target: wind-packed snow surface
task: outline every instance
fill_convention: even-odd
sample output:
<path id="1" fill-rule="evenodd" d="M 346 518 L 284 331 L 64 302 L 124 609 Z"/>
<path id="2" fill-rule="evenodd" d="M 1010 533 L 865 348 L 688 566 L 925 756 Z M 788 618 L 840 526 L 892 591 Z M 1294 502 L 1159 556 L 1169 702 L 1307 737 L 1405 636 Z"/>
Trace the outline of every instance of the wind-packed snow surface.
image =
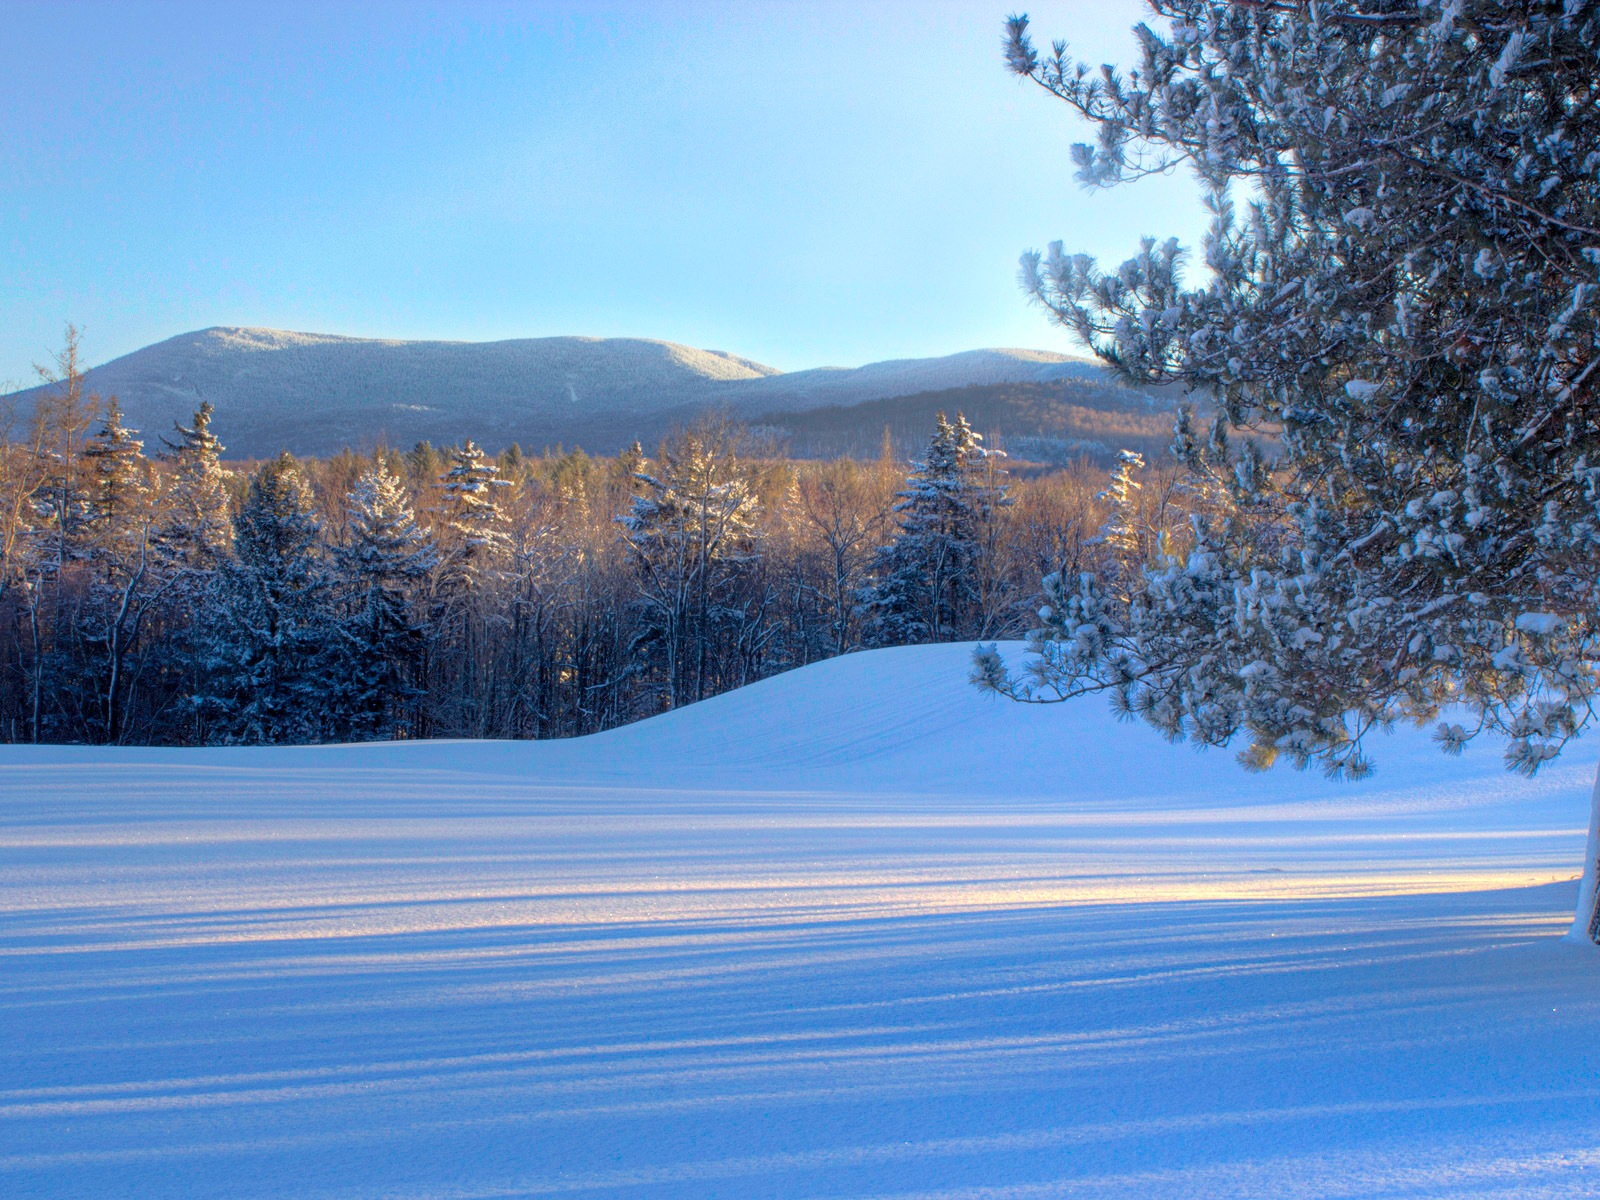
<path id="1" fill-rule="evenodd" d="M 0 761 L 0 1195 L 80 1197 L 1335 1197 L 1582 1196 L 1600 1194 L 1600 954 L 1561 940 L 1575 895 L 1595 748 L 1583 744 L 1533 782 L 1504 774 L 1492 747 L 1446 759 L 1418 732 L 1382 740 L 1377 777 L 1355 786 L 1282 771 L 1256 776 L 1114 720 L 1098 700 L 1033 710 L 981 696 L 965 685 L 967 646 L 887 650 L 823 663 L 627 729 L 577 742 L 178 752 L 7 748 Z"/>

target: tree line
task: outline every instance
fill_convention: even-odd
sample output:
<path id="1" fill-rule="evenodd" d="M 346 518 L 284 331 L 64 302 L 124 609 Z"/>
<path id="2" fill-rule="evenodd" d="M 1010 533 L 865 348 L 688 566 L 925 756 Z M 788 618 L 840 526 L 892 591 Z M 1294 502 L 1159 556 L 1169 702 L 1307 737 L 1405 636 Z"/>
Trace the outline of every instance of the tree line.
<path id="1" fill-rule="evenodd" d="M 620 456 L 487 454 L 470 442 L 300 460 L 287 455 L 230 470 L 207 403 L 149 448 L 116 405 L 88 392 L 71 330 L 46 395 L 0 427 L 0 740 L 121 744 L 260 744 L 435 737 L 547 738 L 592 733 L 860 647 L 1019 636 L 1036 623 L 1043 576 L 1091 572 L 1112 580 L 1128 529 L 1138 527 L 1151 555 L 1181 522 L 1176 473 L 1153 473 L 1148 489 L 1114 485 L 1086 462 L 1027 481 L 1013 481 L 962 417 L 939 417 L 919 461 L 797 461 L 753 451 L 739 427 L 711 422 L 671 435 L 649 456 L 638 445 Z"/>

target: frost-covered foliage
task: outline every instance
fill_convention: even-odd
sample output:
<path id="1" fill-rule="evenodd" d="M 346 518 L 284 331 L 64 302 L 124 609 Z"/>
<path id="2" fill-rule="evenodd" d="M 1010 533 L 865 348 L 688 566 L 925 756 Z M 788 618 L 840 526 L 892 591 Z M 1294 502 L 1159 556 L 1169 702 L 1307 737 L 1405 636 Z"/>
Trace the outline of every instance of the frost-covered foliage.
<path id="1" fill-rule="evenodd" d="M 650 461 L 638 445 L 616 459 L 506 451 L 492 461 L 468 447 L 444 453 L 429 445 L 268 464 L 258 481 L 221 467 L 208 410 L 197 415 L 175 453 L 154 461 L 140 453 L 138 434 L 83 387 L 66 383 L 18 422 L 0 406 L 0 741 L 186 744 L 453 737 L 544 738 L 596 732 L 862 645 L 855 597 L 894 517 L 890 510 L 907 468 L 888 453 L 875 462 L 802 462 L 752 455 L 736 427 L 706 427 L 669 440 Z M 1017 486 L 1018 503 L 987 529 L 981 577 L 995 636 L 1025 630 L 1040 575 L 1054 569 L 1105 571 L 1103 475 L 1081 464 Z M 52 515 L 71 509 L 65 537 Z M 1144 503 L 1162 487 L 1147 479 Z"/>
<path id="2" fill-rule="evenodd" d="M 1168 33 L 1138 27 L 1143 63 L 1128 75 L 1076 66 L 1061 45 L 1041 56 L 1022 17 L 1009 21 L 1008 63 L 1096 124 L 1100 143 L 1074 150 L 1082 183 L 1102 187 L 1185 162 L 1197 173 L 1214 218 L 1203 249 L 1205 273 L 1188 284 L 1177 244 L 1147 241 L 1136 258 L 1109 272 L 1057 245 L 1022 259 L 1026 290 L 1130 379 L 1208 389 L 1232 426 L 1270 431 L 1284 451 L 1273 467 L 1217 438 L 1203 451 L 1180 429 L 1179 448 L 1214 503 L 1197 523 L 1194 553 L 1151 569 L 1127 604 L 1107 595 L 1094 579 L 1051 578 L 1032 669 L 1016 679 L 990 654 L 977 664 L 981 683 L 1038 699 L 1102 686 L 1171 735 L 1218 745 L 1245 731 L 1248 762 L 1265 766 L 1279 754 L 1341 774 L 1367 771 L 1360 736 L 1375 725 L 1465 713 L 1437 730 L 1447 750 L 1489 727 L 1507 734 L 1509 766 L 1532 773 L 1589 720 L 1594 699 L 1600 498 L 1600 6 L 1592 3 L 1209 3 L 1161 0 Z"/>
<path id="3" fill-rule="evenodd" d="M 751 561 L 757 498 L 726 430 L 707 428 L 668 441 L 654 470 L 642 462 L 635 478 L 642 487 L 629 512 L 616 519 L 638 574 L 642 628 L 631 649 L 638 653 L 656 653 L 663 659 L 665 684 L 663 704 L 670 708 L 708 695 L 708 667 L 719 632 L 739 628 L 746 613 L 736 598 L 741 572 Z"/>
<path id="4" fill-rule="evenodd" d="M 450 465 L 441 482 L 446 589 L 471 587 L 510 547 L 497 494 L 508 482 L 500 478 L 496 464 L 470 439 L 448 451 Z"/>
<path id="5" fill-rule="evenodd" d="M 396 476 L 377 464 L 363 472 L 349 498 L 350 513 L 347 540 L 333 551 L 344 614 L 340 626 L 344 661 L 339 675 L 350 736 L 395 738 L 409 730 L 404 712 L 419 691 L 417 677 L 427 629 L 418 614 L 417 594 L 440 560 L 432 537 L 418 526 L 409 498 Z"/>
<path id="6" fill-rule="evenodd" d="M 867 645 L 887 645 L 958 640 L 995 635 L 990 625 L 998 610 L 993 573 L 995 529 L 1000 511 L 1010 504 L 1003 471 L 996 466 L 999 453 L 986 450 L 961 413 L 951 423 L 941 412 L 924 461 L 917 462 L 894 508 L 899 529 L 892 541 L 881 548 L 869 571 L 871 579 L 860 595 Z"/>
<path id="7" fill-rule="evenodd" d="M 230 536 L 228 516 L 229 502 L 225 473 L 218 458 L 224 447 L 210 429 L 213 406 L 204 401 L 194 414 L 191 426 L 177 425 L 178 441 L 169 445 L 173 469 L 171 485 L 163 503 L 164 517 L 154 536 L 164 561 L 175 568 L 205 569 L 211 567 L 227 545 Z"/>
<path id="8" fill-rule="evenodd" d="M 1117 552 L 1120 561 L 1137 560 L 1140 543 L 1138 533 L 1138 493 L 1143 489 L 1138 477 L 1145 465 L 1142 455 L 1130 450 L 1122 450 L 1110 485 L 1100 498 L 1110 504 L 1112 516 L 1102 535 L 1103 542 Z"/>
<path id="9" fill-rule="evenodd" d="M 285 455 L 262 466 L 251 478 L 248 495 L 234 521 L 234 553 L 222 559 L 214 580 L 202 638 L 205 685 L 195 704 L 213 727 L 216 740 L 247 743 L 323 740 L 332 691 L 342 682 L 334 669 L 339 657 L 332 615 L 329 573 L 321 551 L 320 527 L 312 508 L 311 492 L 293 459 Z"/>
<path id="10" fill-rule="evenodd" d="M 130 529 L 147 508 L 149 485 L 143 453 L 143 442 L 124 425 L 118 401 L 112 396 L 100 428 L 83 450 L 90 472 L 88 519 L 99 540 L 121 541 L 129 535 Z"/>

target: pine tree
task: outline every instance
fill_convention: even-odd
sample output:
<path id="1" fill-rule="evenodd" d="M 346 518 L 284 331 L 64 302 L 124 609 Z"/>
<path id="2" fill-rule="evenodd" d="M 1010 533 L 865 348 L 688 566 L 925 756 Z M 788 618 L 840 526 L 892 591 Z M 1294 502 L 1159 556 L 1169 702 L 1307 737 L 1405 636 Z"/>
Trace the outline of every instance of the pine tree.
<path id="1" fill-rule="evenodd" d="M 120 552 L 148 509 L 149 483 L 142 441 L 123 424 L 119 403 L 114 395 L 109 400 L 104 422 L 83 451 L 90 468 L 88 519 L 94 541 L 103 554 Z"/>
<path id="2" fill-rule="evenodd" d="M 349 540 L 336 551 L 339 588 L 343 599 L 343 663 L 340 670 L 341 706 L 351 737 L 362 738 L 403 736 L 407 731 L 406 710 L 419 694 L 418 674 L 425 626 L 414 617 L 416 588 L 437 565 L 438 555 L 431 537 L 418 527 L 410 503 L 398 480 L 380 464 L 364 472 L 349 497 Z"/>
<path id="3" fill-rule="evenodd" d="M 1126 563 L 1137 569 L 1143 565 L 1143 540 L 1141 536 L 1138 499 L 1143 486 L 1138 477 L 1145 467 L 1143 457 L 1136 452 L 1125 449 L 1120 452 L 1110 485 L 1096 498 L 1110 506 L 1111 514 L 1101 532 L 1100 542 L 1111 551 L 1114 564 L 1119 568 Z"/>
<path id="4" fill-rule="evenodd" d="M 125 734 L 129 692 L 138 673 L 127 670 L 129 661 L 137 662 L 147 631 L 148 616 L 161 599 L 162 584 L 152 562 L 150 528 L 153 515 L 149 465 L 135 431 L 124 426 L 118 401 L 110 398 L 103 424 L 83 449 L 89 471 L 85 551 L 92 570 L 77 617 L 79 638 L 89 658 L 78 686 L 84 708 L 98 710 L 98 726 L 93 732 L 106 743 L 119 742 Z"/>
<path id="5" fill-rule="evenodd" d="M 192 426 L 175 425 L 179 440 L 171 444 L 172 479 L 163 503 L 164 516 L 153 537 L 170 570 L 206 571 L 226 552 L 229 540 L 228 499 L 225 475 L 218 459 L 223 447 L 209 428 L 213 410 L 209 402 L 203 402 L 193 416 Z"/>
<path id="6" fill-rule="evenodd" d="M 204 682 L 196 703 L 221 741 L 248 744 L 319 741 L 325 732 L 329 696 L 337 694 L 336 655 L 328 572 L 320 554 L 320 526 L 313 513 L 311 493 L 293 458 L 285 454 L 261 466 L 251 478 L 248 494 L 234 522 L 234 553 L 220 563 L 202 634 Z"/>
<path id="7" fill-rule="evenodd" d="M 159 674 L 176 694 L 192 697 L 202 689 L 203 653 L 201 625 L 208 600 L 217 585 L 215 573 L 228 554 L 231 537 L 226 476 L 218 458 L 223 447 L 210 430 L 212 406 L 202 401 L 190 426 L 176 425 L 177 441 L 167 443 L 170 468 L 166 489 L 157 499 L 158 516 L 149 534 L 149 551 L 164 597 L 161 621 L 171 634 L 164 642 Z M 203 709 L 190 703 L 180 707 L 185 715 L 201 721 Z M 205 740 L 203 726 L 197 724 L 182 735 L 191 740 Z"/>
<path id="8" fill-rule="evenodd" d="M 983 636 L 987 631 L 984 573 L 994 565 L 987 554 L 990 526 L 1010 502 L 1002 476 L 990 469 L 997 453 L 984 450 L 981 440 L 959 412 L 953 424 L 940 412 L 926 458 L 915 464 L 895 507 L 899 529 L 893 541 L 879 550 L 869 572 L 872 580 L 861 593 L 865 639 L 869 645 L 891 645 L 959 640 Z"/>
<path id="9" fill-rule="evenodd" d="M 1199 530 L 1190 559 L 1153 570 L 1126 605 L 1084 581 L 1056 579 L 1029 680 L 1010 678 L 995 654 L 981 656 L 977 674 L 986 685 L 1034 696 L 1106 687 L 1169 734 L 1221 745 L 1243 731 L 1250 766 L 1285 758 L 1353 776 L 1368 771 L 1362 736 L 1395 720 L 1436 721 L 1449 705 L 1471 716 L 1436 729 L 1446 750 L 1487 729 L 1504 734 L 1509 767 L 1532 773 L 1592 719 L 1600 637 L 1600 225 L 1600 6 L 1584 3 L 1224 4 L 1160 0 L 1171 34 L 1138 29 L 1144 60 L 1137 77 L 1090 74 L 1057 49 L 1041 58 L 1021 17 L 1009 22 L 1008 63 L 1099 126 L 1099 146 L 1074 149 L 1082 181 L 1099 187 L 1186 160 L 1196 169 L 1214 219 L 1203 252 L 1213 278 L 1186 288 L 1179 246 L 1151 241 L 1114 273 L 1060 249 L 1023 256 L 1023 276 L 1032 296 L 1130 378 L 1210 390 L 1232 427 L 1274 431 L 1284 454 L 1272 470 L 1249 450 L 1190 460 L 1230 504 Z M 1574 936 L 1600 941 L 1596 883 L 1600 781 Z M 1229 189 L 1249 193 L 1242 217 Z"/>
<path id="10" fill-rule="evenodd" d="M 712 683 L 713 643 L 734 612 L 734 596 L 741 568 L 748 562 L 757 502 L 748 477 L 722 429 L 706 428 L 674 438 L 664 446 L 656 470 L 641 470 L 636 477 L 641 489 L 627 513 L 617 518 L 623 540 L 631 553 L 637 573 L 643 631 L 631 649 L 636 653 L 660 652 L 667 686 L 663 700 L 667 708 L 704 699 Z"/>
<path id="11" fill-rule="evenodd" d="M 449 451 L 450 466 L 441 479 L 441 528 L 443 585 L 446 590 L 469 590 L 477 580 L 508 552 L 510 543 L 497 493 L 510 482 L 500 478 L 496 467 L 470 439 Z"/>

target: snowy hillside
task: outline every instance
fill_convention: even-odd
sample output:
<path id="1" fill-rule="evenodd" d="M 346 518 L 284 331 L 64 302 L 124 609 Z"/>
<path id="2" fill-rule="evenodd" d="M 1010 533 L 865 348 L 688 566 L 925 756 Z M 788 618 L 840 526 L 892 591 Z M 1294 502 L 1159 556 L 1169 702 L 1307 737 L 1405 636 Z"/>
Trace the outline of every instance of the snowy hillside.
<path id="1" fill-rule="evenodd" d="M 941 1197 L 1579 1197 L 1600 1182 L 1600 954 L 1558 940 L 1571 914 L 1594 751 L 1584 744 L 1533 782 L 1504 774 L 1491 747 L 1451 760 L 1410 731 L 1377 744 L 1379 774 L 1357 786 L 1284 772 L 1247 776 L 1226 756 L 1171 746 L 1092 701 L 1029 710 L 965 687 L 967 646 L 902 648 L 835 659 L 624 729 L 565 744 L 456 743 L 229 751 L 0 748 L 0 1195 L 57 1197 Z"/>
<path id="2" fill-rule="evenodd" d="M 260 329 L 214 328 L 184 334 L 106 363 L 88 373 L 91 389 L 119 398 L 131 423 L 153 441 L 207 399 L 219 410 L 216 427 L 233 456 L 264 457 L 286 448 L 298 453 L 330 453 L 348 445 L 363 447 L 384 441 L 404 447 L 425 438 L 444 445 L 471 436 L 494 449 L 517 440 L 530 447 L 577 442 L 605 451 L 636 437 L 658 435 L 667 425 L 712 407 L 745 416 L 977 384 L 1038 381 L 1100 372 L 1095 365 L 1040 351 L 978 350 L 941 358 L 878 363 L 855 369 L 824 368 L 787 374 L 734 355 L 652 340 L 557 337 L 481 343 L 364 339 Z"/>
<path id="3" fill-rule="evenodd" d="M 1047 382 L 1070 378 L 1105 379 L 1101 365 L 1043 351 L 1016 349 L 984 349 L 927 359 L 891 360 L 851 369 L 828 367 L 779 374 L 718 385 L 716 398 L 726 397 L 737 410 L 747 414 L 805 410 L 832 405 L 851 405 L 871 400 L 987 384 Z"/>

